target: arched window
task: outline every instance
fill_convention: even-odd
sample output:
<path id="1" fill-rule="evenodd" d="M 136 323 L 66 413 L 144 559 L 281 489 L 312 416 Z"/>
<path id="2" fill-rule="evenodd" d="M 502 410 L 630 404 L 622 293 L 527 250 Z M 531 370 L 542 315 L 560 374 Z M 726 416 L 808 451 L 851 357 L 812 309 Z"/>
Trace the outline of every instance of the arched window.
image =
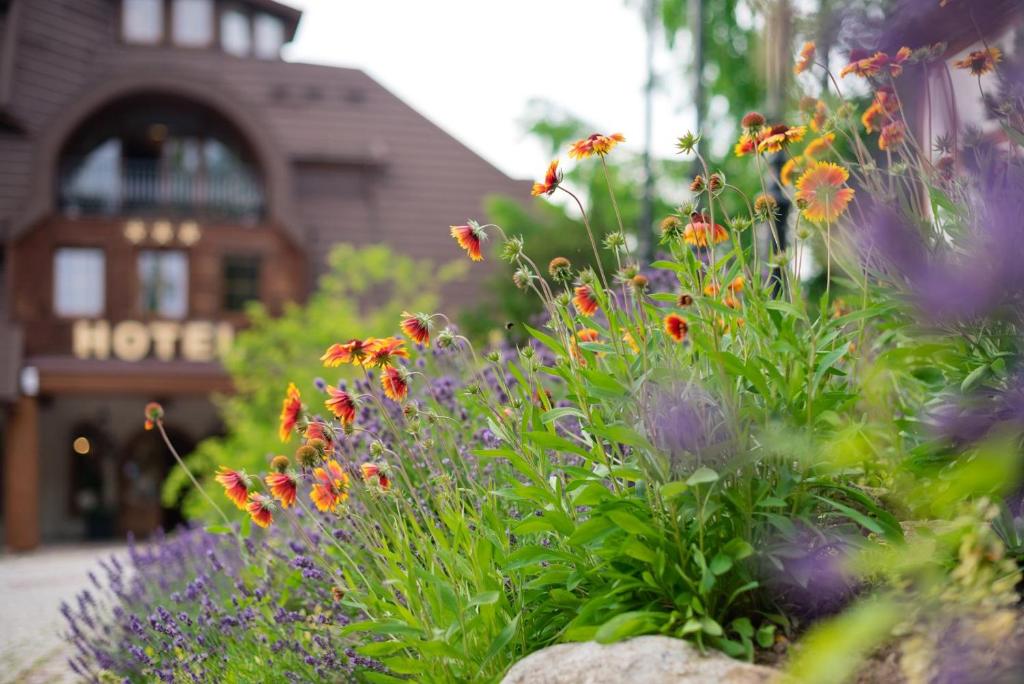
<path id="1" fill-rule="evenodd" d="M 111 104 L 89 118 L 67 141 L 60 157 L 57 204 L 63 212 L 74 215 L 147 215 L 228 218 L 252 222 L 262 217 L 265 206 L 262 178 L 250 148 L 235 128 L 220 114 L 196 102 L 168 95 L 137 95 Z"/>

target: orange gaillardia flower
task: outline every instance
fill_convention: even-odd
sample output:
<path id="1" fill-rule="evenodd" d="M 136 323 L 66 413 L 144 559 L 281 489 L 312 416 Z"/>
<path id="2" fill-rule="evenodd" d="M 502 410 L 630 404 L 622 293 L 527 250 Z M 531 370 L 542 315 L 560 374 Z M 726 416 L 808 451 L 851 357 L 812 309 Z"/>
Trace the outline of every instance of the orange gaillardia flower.
<path id="1" fill-rule="evenodd" d="M 221 466 L 218 471 L 215 480 L 224 487 L 226 495 L 240 510 L 244 508 L 249 495 L 249 489 L 248 478 L 244 472 L 230 469 L 225 466 Z"/>
<path id="2" fill-rule="evenodd" d="M 386 397 L 395 402 L 400 402 L 408 395 L 408 374 L 406 370 L 392 366 L 388 366 L 383 371 L 381 377 L 381 383 Z"/>
<path id="3" fill-rule="evenodd" d="M 337 343 L 330 346 L 320 358 L 325 367 L 336 367 L 343 364 L 350 363 L 357 365 L 362 364 L 376 339 L 371 337 L 364 340 L 353 339 L 343 344 Z"/>
<path id="4" fill-rule="evenodd" d="M 408 358 L 408 352 L 404 347 L 404 341 L 397 337 L 391 336 L 391 337 L 376 339 L 370 349 L 366 361 L 367 365 L 381 368 L 392 365 L 398 357 Z"/>
<path id="5" fill-rule="evenodd" d="M 380 487 L 381 490 L 386 492 L 390 489 L 391 483 L 387 473 L 376 464 L 370 463 L 363 463 L 360 467 L 361 472 L 364 483 L 371 486 L 375 485 Z"/>
<path id="6" fill-rule="evenodd" d="M 590 328 L 584 328 L 577 331 L 576 334 L 577 339 L 582 342 L 596 342 L 599 338 L 599 333 L 597 330 Z"/>
<path id="7" fill-rule="evenodd" d="M 805 170 L 807 163 L 807 158 L 801 155 L 796 157 L 792 157 L 785 162 L 780 172 L 780 180 L 783 185 L 787 186 L 792 185 L 794 175 L 799 175 Z"/>
<path id="8" fill-rule="evenodd" d="M 795 196 L 798 204 L 802 207 L 802 213 L 808 220 L 817 223 L 834 221 L 843 213 L 854 195 L 854 189 L 844 186 L 849 177 L 848 171 L 837 164 L 819 161 L 814 163 L 798 180 L 796 184 L 797 191 Z"/>
<path id="9" fill-rule="evenodd" d="M 598 308 L 598 302 L 594 291 L 591 286 L 586 284 L 576 287 L 574 291 L 573 303 L 578 312 L 582 315 L 589 317 L 593 316 L 596 312 Z"/>
<path id="10" fill-rule="evenodd" d="M 735 156 L 740 157 L 750 154 L 756 151 L 757 147 L 757 136 L 747 133 L 743 133 L 734 147 L 734 152 Z"/>
<path id="11" fill-rule="evenodd" d="M 823 128 L 827 120 L 828 114 L 828 109 L 826 103 L 821 100 L 817 100 L 814 106 L 814 111 L 810 121 L 810 126 L 813 131 L 818 132 Z"/>
<path id="12" fill-rule="evenodd" d="M 273 499 L 265 495 L 254 492 L 250 494 L 250 498 L 245 507 L 253 521 L 262 528 L 268 527 L 273 522 Z"/>
<path id="13" fill-rule="evenodd" d="M 881 72 L 882 68 L 888 64 L 889 60 L 888 56 L 882 52 L 877 52 L 870 56 L 864 56 L 864 51 L 852 51 L 850 56 L 852 61 L 844 67 L 840 72 L 840 78 L 844 77 L 852 73 L 860 77 L 865 78 L 876 76 Z"/>
<path id="14" fill-rule="evenodd" d="M 265 481 L 273 496 L 281 503 L 282 507 L 286 509 L 295 503 L 297 492 L 297 479 L 294 474 L 286 472 L 279 472 L 269 474 L 265 477 Z"/>
<path id="15" fill-rule="evenodd" d="M 816 50 L 815 42 L 805 42 L 800 52 L 799 57 L 794 66 L 794 73 L 799 74 L 809 69 L 813 62 Z"/>
<path id="16" fill-rule="evenodd" d="M 804 126 L 788 126 L 784 124 L 779 124 L 768 130 L 764 135 L 759 137 L 757 144 L 757 151 L 760 153 L 772 153 L 780 151 L 783 147 L 790 143 L 798 142 L 803 139 L 806 129 Z"/>
<path id="17" fill-rule="evenodd" d="M 311 493 L 311 498 L 316 506 L 320 511 L 335 510 L 348 498 L 349 477 L 338 463 L 333 459 L 326 462 L 323 467 L 316 468 L 313 474 L 314 482 Z"/>
<path id="18" fill-rule="evenodd" d="M 745 286 L 745 279 L 743 275 L 738 275 L 727 285 L 727 289 L 731 292 L 735 294 L 739 294 L 744 290 Z"/>
<path id="19" fill-rule="evenodd" d="M 287 441 L 291 433 L 295 426 L 302 407 L 300 393 L 294 383 L 289 383 L 280 416 L 279 435 L 281 441 Z"/>
<path id="20" fill-rule="evenodd" d="M 466 250 L 472 261 L 483 261 L 483 256 L 481 250 L 482 241 L 486 239 L 487 235 L 481 226 L 473 221 L 469 221 L 467 225 L 450 226 L 450 234 L 464 250 Z"/>
<path id="21" fill-rule="evenodd" d="M 903 68 L 903 63 L 910 58 L 912 51 L 907 47 L 902 47 L 897 52 L 895 56 L 891 57 L 883 52 L 876 52 L 870 56 L 865 56 L 862 51 L 851 51 L 851 62 L 840 71 L 840 78 L 852 73 L 863 78 L 878 76 L 884 69 L 888 68 L 890 76 L 894 78 L 901 75 Z"/>
<path id="22" fill-rule="evenodd" d="M 835 139 L 835 133 L 828 133 L 811 141 L 804 150 L 804 155 L 810 159 L 814 159 L 820 154 L 830 150 Z"/>
<path id="23" fill-rule="evenodd" d="M 530 193 L 534 197 L 542 195 L 551 195 L 557 188 L 561 180 L 561 176 L 558 171 L 558 160 L 555 160 L 550 163 L 546 173 L 544 182 L 535 182 Z"/>
<path id="24" fill-rule="evenodd" d="M 974 76 L 981 76 L 994 70 L 996 65 L 1002 60 L 1002 53 L 1000 49 L 996 47 L 989 47 L 985 49 L 973 51 L 965 58 L 954 63 L 954 66 L 960 69 L 968 69 Z"/>
<path id="25" fill-rule="evenodd" d="M 714 297 L 718 295 L 721 290 L 720 286 L 717 282 L 711 281 L 704 286 L 703 291 L 704 295 L 710 297 Z"/>
<path id="26" fill-rule="evenodd" d="M 345 391 L 332 386 L 328 386 L 327 390 L 329 397 L 325 402 L 325 406 L 345 425 L 351 424 L 354 421 L 356 412 L 356 404 L 352 396 Z"/>
<path id="27" fill-rule="evenodd" d="M 897 120 L 885 125 L 882 129 L 878 142 L 880 150 L 889 150 L 902 143 L 905 138 L 905 127 L 902 121 Z"/>
<path id="28" fill-rule="evenodd" d="M 416 343 L 429 347 L 431 318 L 429 314 L 419 313 L 414 314 L 403 311 L 400 327 L 404 334 Z"/>
<path id="29" fill-rule="evenodd" d="M 634 336 L 628 331 L 623 334 L 622 339 L 630 348 L 634 353 L 639 353 L 640 348 Z"/>
<path id="30" fill-rule="evenodd" d="M 616 133 L 609 136 L 595 133 L 586 138 L 573 143 L 568 153 L 570 158 L 579 160 L 596 155 L 601 156 L 605 155 L 618 144 L 625 141 L 624 136 L 620 133 Z"/>
<path id="31" fill-rule="evenodd" d="M 678 314 L 670 313 L 664 319 L 663 324 L 665 332 L 677 342 L 681 342 L 685 340 L 688 332 L 688 324 L 687 320 Z"/>
<path id="32" fill-rule="evenodd" d="M 728 233 L 722 226 L 716 223 L 713 224 L 707 214 L 700 212 L 693 212 L 690 217 L 690 221 L 683 230 L 683 238 L 686 243 L 698 247 L 707 247 L 713 244 L 718 244 L 728 240 Z"/>

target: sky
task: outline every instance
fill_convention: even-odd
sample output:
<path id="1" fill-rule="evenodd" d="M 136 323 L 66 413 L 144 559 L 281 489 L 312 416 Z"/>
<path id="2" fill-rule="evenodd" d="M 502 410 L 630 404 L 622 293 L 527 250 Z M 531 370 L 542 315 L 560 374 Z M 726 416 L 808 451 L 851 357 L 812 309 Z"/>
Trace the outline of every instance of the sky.
<path id="1" fill-rule="evenodd" d="M 295 40 L 284 52 L 287 60 L 360 68 L 442 128 L 509 175 L 523 180 L 542 176 L 551 153 L 525 133 L 524 121 L 531 100 L 544 99 L 591 124 L 598 133 L 623 132 L 634 151 L 642 150 L 645 37 L 638 0 L 418 0 L 284 0 L 305 12 Z M 673 55 L 659 36 L 656 63 L 659 85 L 654 105 L 653 150 L 660 157 L 674 154 L 674 142 L 692 123 L 693 112 L 685 96 L 691 86 L 685 70 L 685 36 Z"/>

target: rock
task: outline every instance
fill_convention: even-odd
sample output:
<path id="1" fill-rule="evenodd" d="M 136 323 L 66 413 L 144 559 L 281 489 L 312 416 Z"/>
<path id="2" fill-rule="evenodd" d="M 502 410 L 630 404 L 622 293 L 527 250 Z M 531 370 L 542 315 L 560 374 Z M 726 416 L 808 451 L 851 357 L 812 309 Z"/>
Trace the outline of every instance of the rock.
<path id="1" fill-rule="evenodd" d="M 772 669 L 738 661 L 713 650 L 702 656 L 697 648 L 682 640 L 663 636 L 643 636 L 611 644 L 592 642 L 558 644 L 533 653 L 514 665 L 503 679 L 501 684 L 709 684 L 765 684 L 776 681 L 779 673 Z"/>

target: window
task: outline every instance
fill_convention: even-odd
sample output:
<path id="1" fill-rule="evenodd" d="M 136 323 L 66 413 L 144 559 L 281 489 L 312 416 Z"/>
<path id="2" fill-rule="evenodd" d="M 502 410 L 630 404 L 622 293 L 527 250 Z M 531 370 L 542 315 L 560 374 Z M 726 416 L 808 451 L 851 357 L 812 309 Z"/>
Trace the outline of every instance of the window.
<path id="1" fill-rule="evenodd" d="M 122 31 L 125 42 L 152 44 L 161 42 L 164 33 L 163 18 L 163 0 L 122 0 Z"/>
<path id="2" fill-rule="evenodd" d="M 230 255 L 223 258 L 224 309 L 228 311 L 243 311 L 247 302 L 260 299 L 260 257 L 249 255 Z"/>
<path id="3" fill-rule="evenodd" d="M 213 0 L 175 0 L 173 7 L 173 40 L 178 45 L 188 47 L 205 47 L 211 45 L 213 41 Z"/>
<path id="4" fill-rule="evenodd" d="M 145 250 L 139 253 L 138 266 L 140 301 L 142 313 L 168 318 L 185 318 L 188 308 L 188 260 L 185 252 L 170 250 Z"/>
<path id="5" fill-rule="evenodd" d="M 221 44 L 225 52 L 242 57 L 250 56 L 252 37 L 250 23 L 247 14 L 238 9 L 226 9 L 221 16 Z"/>
<path id="6" fill-rule="evenodd" d="M 262 59 L 277 59 L 284 42 L 284 25 L 280 19 L 266 14 L 259 14 L 255 19 L 254 25 L 255 55 Z"/>
<path id="7" fill-rule="evenodd" d="M 58 316 L 97 316 L 103 313 L 105 302 L 105 254 L 101 248 L 60 248 L 56 250 L 54 261 L 54 310 Z"/>

